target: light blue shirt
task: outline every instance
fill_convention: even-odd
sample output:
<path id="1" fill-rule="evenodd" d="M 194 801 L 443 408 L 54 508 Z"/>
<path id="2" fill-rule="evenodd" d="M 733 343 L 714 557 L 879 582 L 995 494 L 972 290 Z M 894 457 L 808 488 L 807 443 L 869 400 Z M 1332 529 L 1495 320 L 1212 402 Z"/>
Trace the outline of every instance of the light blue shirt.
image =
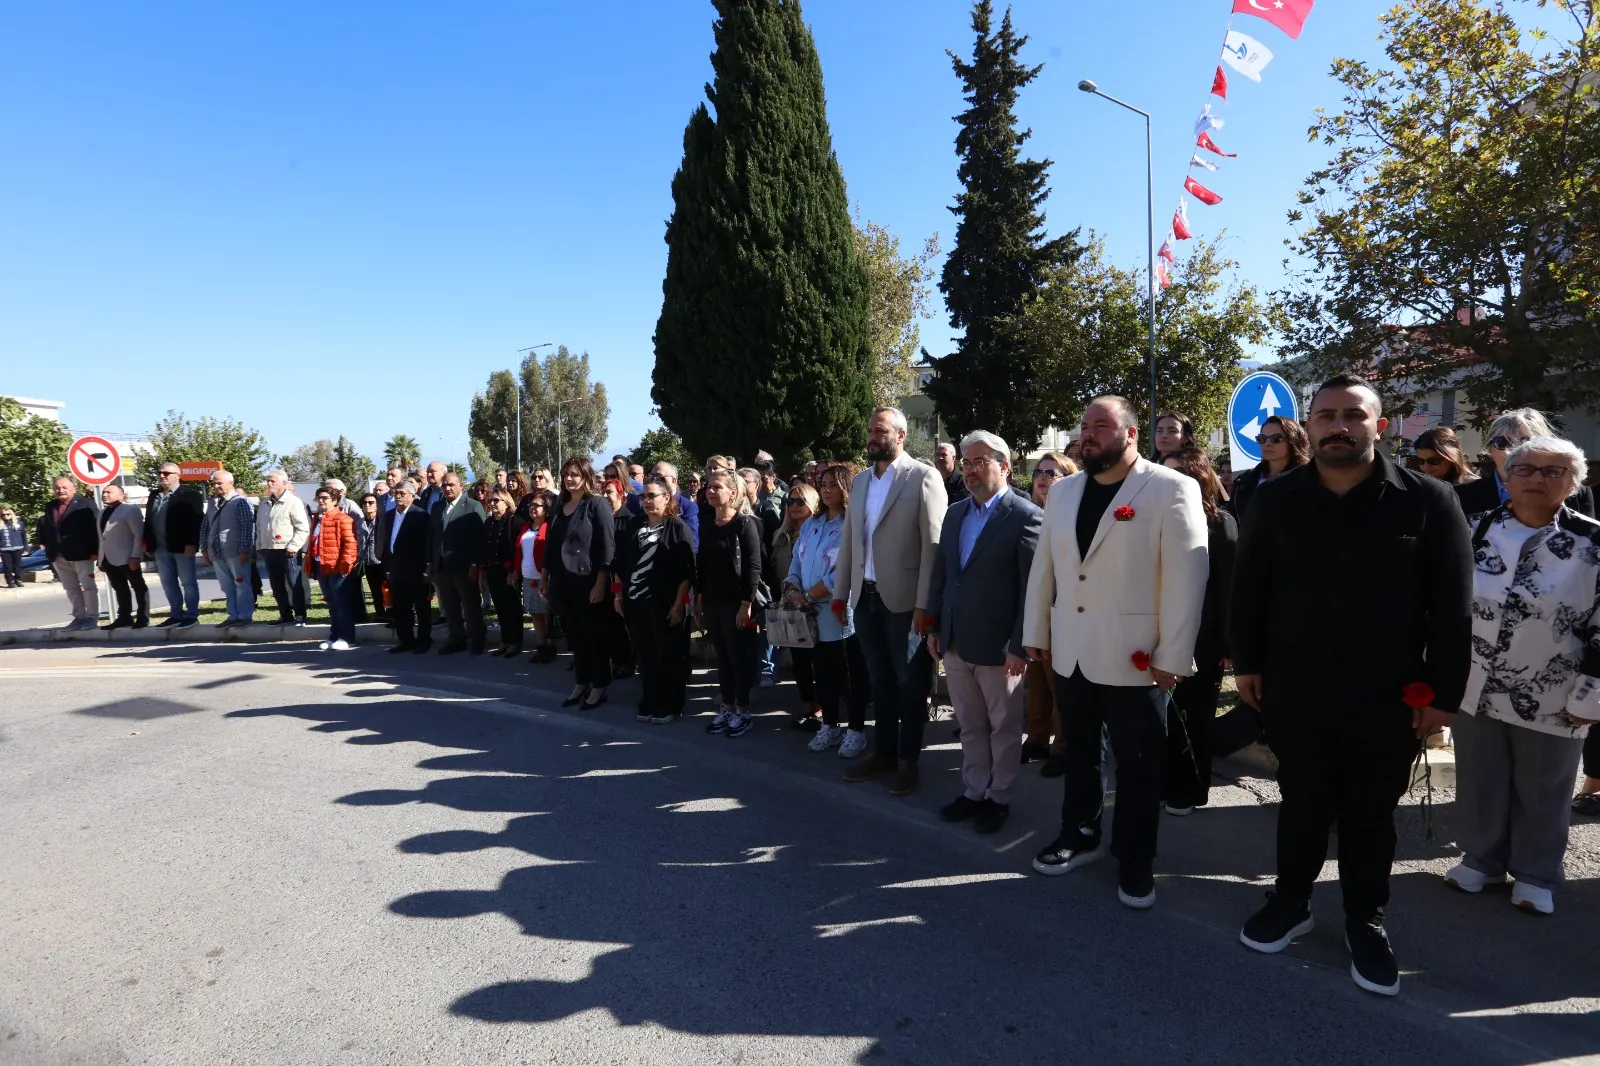
<path id="1" fill-rule="evenodd" d="M 975 498 L 969 498 L 972 505 L 963 517 L 960 528 L 958 544 L 960 565 L 965 568 L 977 540 L 1002 497 L 1008 489 L 1003 488 L 983 504 L 978 504 Z"/>
<path id="2" fill-rule="evenodd" d="M 824 512 L 809 519 L 801 527 L 792 551 L 790 568 L 786 581 L 800 588 L 807 598 L 817 609 L 818 639 L 823 642 L 835 642 L 853 635 L 853 620 L 849 611 L 842 625 L 831 609 L 831 598 L 819 601 L 811 598 L 809 591 L 821 583 L 831 593 L 834 588 L 838 552 L 844 535 L 845 516 L 829 520 Z"/>

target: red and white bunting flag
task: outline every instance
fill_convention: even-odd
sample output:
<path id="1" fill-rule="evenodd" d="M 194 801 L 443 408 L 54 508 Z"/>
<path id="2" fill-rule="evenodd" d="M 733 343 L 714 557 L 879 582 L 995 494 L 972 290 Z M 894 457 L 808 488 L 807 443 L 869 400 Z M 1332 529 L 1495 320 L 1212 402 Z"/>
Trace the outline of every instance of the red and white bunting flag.
<path id="1" fill-rule="evenodd" d="M 1227 81 L 1223 68 L 1220 64 L 1216 69 L 1213 82 L 1211 89 L 1212 94 L 1221 98 L 1226 99 L 1227 95 Z"/>
<path id="2" fill-rule="evenodd" d="M 1209 133 L 1202 130 L 1198 135 L 1196 143 L 1199 147 L 1207 149 L 1217 155 L 1227 158 L 1237 158 L 1237 153 L 1227 153 L 1222 151 L 1215 143 L 1209 135 Z"/>
<path id="3" fill-rule="evenodd" d="M 1248 36 L 1237 31 L 1230 30 L 1227 34 L 1221 58 L 1236 72 L 1258 83 L 1262 80 L 1260 74 L 1273 57 L 1272 52 L 1259 42 Z"/>
<path id="4" fill-rule="evenodd" d="M 1184 182 L 1184 188 L 1202 202 L 1208 205 L 1214 205 L 1222 201 L 1222 197 L 1197 182 L 1192 176 L 1187 176 Z"/>
<path id="5" fill-rule="evenodd" d="M 1255 16 L 1271 23 L 1292 38 L 1298 38 L 1305 22 L 1313 7 L 1314 0 L 1235 0 L 1232 10 L 1237 13 Z"/>
<path id="6" fill-rule="evenodd" d="M 1195 152 L 1190 161 L 1190 166 L 1196 166 L 1209 171 L 1219 171 L 1219 165 L 1201 158 Z"/>
<path id="7" fill-rule="evenodd" d="M 1189 228 L 1186 211 L 1186 201 L 1181 199 L 1173 217 L 1172 230 L 1175 237 L 1180 240 L 1191 239 L 1193 235 Z"/>
<path id="8" fill-rule="evenodd" d="M 1196 120 L 1195 129 L 1197 136 L 1206 136 L 1210 130 L 1218 130 L 1222 128 L 1225 120 L 1211 114 L 1210 103 L 1206 103 Z"/>
<path id="9" fill-rule="evenodd" d="M 1175 263 L 1175 256 L 1171 244 L 1172 238 L 1170 233 L 1168 237 L 1161 245 L 1157 253 L 1158 258 L 1166 261 L 1169 263 Z"/>
<path id="10" fill-rule="evenodd" d="M 1158 259 L 1155 266 L 1155 274 L 1160 287 L 1164 289 L 1170 286 L 1171 282 L 1166 263 Z"/>

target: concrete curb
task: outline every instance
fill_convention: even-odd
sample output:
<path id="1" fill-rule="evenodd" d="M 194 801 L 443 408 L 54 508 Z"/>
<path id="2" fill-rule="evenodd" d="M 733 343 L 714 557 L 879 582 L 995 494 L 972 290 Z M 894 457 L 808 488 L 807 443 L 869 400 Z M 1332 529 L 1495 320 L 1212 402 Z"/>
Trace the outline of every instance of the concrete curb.
<path id="1" fill-rule="evenodd" d="M 68 631 L 63 628 L 44 628 L 0 632 L 0 646 L 79 643 L 92 644 L 143 645 L 202 643 L 236 643 L 247 644 L 312 642 L 327 639 L 327 627 L 319 624 L 300 627 L 258 623 L 242 630 L 233 628 L 221 629 L 214 625 L 197 625 L 184 629 L 149 627 L 143 629 L 93 630 Z M 378 622 L 355 626 L 358 643 L 380 643 L 389 640 L 387 628 Z"/>

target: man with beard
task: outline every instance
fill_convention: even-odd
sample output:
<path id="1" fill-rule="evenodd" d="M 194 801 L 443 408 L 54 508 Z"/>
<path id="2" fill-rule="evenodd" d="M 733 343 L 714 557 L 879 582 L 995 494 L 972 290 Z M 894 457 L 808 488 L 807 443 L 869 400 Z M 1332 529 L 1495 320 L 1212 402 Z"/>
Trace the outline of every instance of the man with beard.
<path id="1" fill-rule="evenodd" d="M 915 790 L 934 662 L 923 637 L 933 622 L 927 611 L 930 584 L 947 498 L 943 480 L 935 470 L 903 452 L 908 423 L 899 408 L 879 407 L 869 419 L 867 455 L 872 464 L 853 479 L 836 565 L 836 581 L 831 609 L 842 623 L 853 609 L 854 623 L 867 664 L 875 709 L 874 756 L 845 774 L 846 781 L 861 782 L 894 773 L 891 795 L 905 795 Z"/>
<path id="2" fill-rule="evenodd" d="M 1138 456 L 1138 415 L 1127 399 L 1110 395 L 1091 402 L 1081 420 L 1084 472 L 1065 479 L 1050 490 L 1025 602 L 1023 643 L 1029 657 L 1052 666 L 1064 751 L 1064 797 L 1061 835 L 1034 858 L 1033 868 L 1044 875 L 1060 875 L 1102 857 L 1102 731 L 1108 734 L 1117 765 L 1112 850 L 1119 862 L 1119 900 L 1131 908 L 1149 908 L 1154 902 L 1153 862 L 1156 850 L 1169 694 L 1180 677 L 1194 674 L 1193 647 L 1198 634 L 1208 576 L 1207 527 L 1197 481 Z"/>
<path id="3" fill-rule="evenodd" d="M 1330 824 L 1338 822 L 1338 861 L 1352 979 L 1362 989 L 1391 996 L 1399 992 L 1398 968 L 1382 922 L 1396 840 L 1393 815 L 1423 737 L 1450 723 L 1463 697 L 1468 675 L 1473 562 L 1467 525 L 1450 485 L 1393 464 L 1374 448 L 1386 426 L 1375 390 L 1358 378 L 1342 374 L 1321 384 L 1312 398 L 1307 429 L 1314 461 L 1260 486 L 1243 521 L 1232 598 L 1232 656 L 1241 700 L 1261 711 L 1270 744 L 1279 761 L 1280 804 L 1277 834 L 1277 882 L 1265 905 L 1245 923 L 1239 939 L 1253 950 L 1274 953 L 1313 928 L 1309 896 L 1326 857 Z M 1381 606 L 1381 635 L 1375 639 L 1372 611 Z"/>

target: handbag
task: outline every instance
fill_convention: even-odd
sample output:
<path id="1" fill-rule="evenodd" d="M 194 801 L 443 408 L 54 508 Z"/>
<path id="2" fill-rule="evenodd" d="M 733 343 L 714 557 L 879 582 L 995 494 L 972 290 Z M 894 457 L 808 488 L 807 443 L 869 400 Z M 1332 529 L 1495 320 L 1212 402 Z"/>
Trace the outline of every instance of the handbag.
<path id="1" fill-rule="evenodd" d="M 766 629 L 768 642 L 774 646 L 807 649 L 814 648 L 818 642 L 818 625 L 814 612 L 803 607 L 799 608 L 780 603 L 766 608 Z"/>

